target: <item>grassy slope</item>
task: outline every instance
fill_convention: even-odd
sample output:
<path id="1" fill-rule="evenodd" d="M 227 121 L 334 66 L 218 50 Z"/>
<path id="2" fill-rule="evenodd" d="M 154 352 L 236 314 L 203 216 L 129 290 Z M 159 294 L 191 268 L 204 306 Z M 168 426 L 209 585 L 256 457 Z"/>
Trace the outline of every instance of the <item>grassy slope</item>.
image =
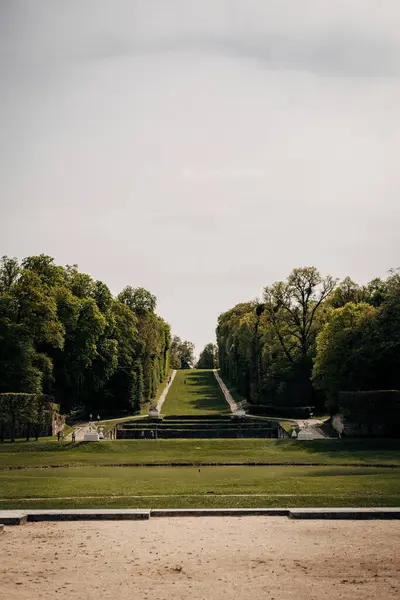
<path id="1" fill-rule="evenodd" d="M 352 506 L 400 506 L 400 480 L 397 470 L 336 467 L 304 467 L 204 467 L 199 471 L 196 467 L 167 468 L 163 467 L 134 469 L 105 467 L 28 471 L 4 471 L 0 473 L 1 499 L 0 508 L 36 507 L 41 508 L 108 506 L 142 507 L 183 506 Z"/>
<path id="2" fill-rule="evenodd" d="M 0 444 L 0 468 L 14 468 L 36 466 L 132 465 L 149 464 L 163 465 L 185 463 L 201 464 L 208 463 L 218 463 L 225 464 L 240 463 L 247 464 L 257 462 L 287 464 L 347 464 L 400 465 L 400 440 L 344 439 L 325 439 L 306 441 L 269 439 L 265 440 L 249 439 L 212 439 L 192 440 L 133 440 L 103 441 L 98 443 L 82 442 L 78 443 L 50 441 L 40 442 L 21 442 Z"/>
<path id="3" fill-rule="evenodd" d="M 229 414 L 230 410 L 212 370 L 185 370 L 177 372 L 162 409 L 163 415 Z"/>

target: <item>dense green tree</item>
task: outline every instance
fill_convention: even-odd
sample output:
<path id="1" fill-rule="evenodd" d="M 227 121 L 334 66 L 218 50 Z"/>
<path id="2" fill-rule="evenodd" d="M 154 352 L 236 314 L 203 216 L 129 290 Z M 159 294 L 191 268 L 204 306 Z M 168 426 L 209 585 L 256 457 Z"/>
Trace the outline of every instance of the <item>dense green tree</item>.
<path id="1" fill-rule="evenodd" d="M 201 353 L 197 363 L 196 367 L 200 369 L 210 369 L 217 368 L 217 347 L 212 343 L 208 343 L 205 347 Z"/>
<path id="2" fill-rule="evenodd" d="M 195 361 L 194 356 L 194 344 L 189 341 L 182 341 L 179 337 L 175 335 L 171 342 L 170 355 L 171 353 L 171 367 L 174 369 L 189 369 L 193 367 Z"/>
<path id="3" fill-rule="evenodd" d="M 129 306 L 130 309 L 138 316 L 144 316 L 155 311 L 156 307 L 156 297 L 144 288 L 134 288 L 130 286 L 126 286 L 119 295 L 118 298 L 121 302 Z"/>
<path id="4" fill-rule="evenodd" d="M 132 412 L 139 411 L 143 398 L 144 394 L 144 384 L 143 369 L 141 361 L 137 359 L 133 367 L 132 375 L 131 396 L 131 408 Z"/>
<path id="5" fill-rule="evenodd" d="M 189 341 L 183 341 L 180 348 L 181 364 L 181 369 L 191 369 L 194 364 L 194 344 Z"/>
<path id="6" fill-rule="evenodd" d="M 400 283 L 398 274 L 394 274 L 380 287 L 380 300 L 377 307 L 363 302 L 357 304 L 350 302 L 333 311 L 328 322 L 317 337 L 317 351 L 313 372 L 314 385 L 325 392 L 330 406 L 335 407 L 337 403 L 338 393 L 342 391 L 358 391 L 394 389 L 400 389 Z"/>
<path id="7" fill-rule="evenodd" d="M 271 405 L 275 407 L 309 405 L 321 408 L 325 398 L 333 409 L 340 391 L 392 389 L 400 389 L 400 271 L 392 271 L 386 280 L 376 279 L 361 287 L 348 277 L 335 288 L 335 281 L 330 277 L 322 278 L 315 268 L 294 269 L 285 282 L 279 282 L 265 288 L 264 303 L 253 302 L 240 304 L 219 316 L 217 330 L 220 369 L 224 377 L 235 385 L 241 395 L 250 402 Z"/>
<path id="8" fill-rule="evenodd" d="M 168 374 L 170 366 L 170 327 L 155 313 L 156 298 L 144 288 L 127 287 L 116 300 L 106 285 L 79 271 L 77 265 L 62 267 L 56 265 L 51 257 L 41 255 L 25 258 L 20 265 L 16 260 L 3 257 L 0 263 L 0 392 L 45 393 L 54 395 L 64 411 L 79 407 L 87 412 L 97 409 L 111 411 L 122 410 L 139 410 L 141 403 L 155 398 L 160 384 Z"/>
<path id="9" fill-rule="evenodd" d="M 20 272 L 20 267 L 17 258 L 10 258 L 4 255 L 0 260 L 0 293 L 3 293 L 9 291 L 11 287 L 18 277 Z"/>
<path id="10" fill-rule="evenodd" d="M 319 328 L 318 323 L 318 313 L 325 299 L 331 294 L 337 282 L 331 277 L 322 278 L 318 271 L 313 267 L 306 267 L 293 270 L 286 282 L 278 282 L 264 289 L 265 310 L 268 314 L 270 322 L 275 331 L 283 350 L 289 361 L 294 362 L 298 356 L 307 357 L 313 345 Z"/>
<path id="11" fill-rule="evenodd" d="M 317 353 L 315 358 L 312 378 L 315 386 L 325 392 L 330 404 L 334 405 L 337 399 L 339 391 L 346 390 L 360 389 L 361 379 L 366 376 L 366 370 L 365 357 L 360 356 L 360 350 L 363 343 L 363 334 L 368 327 L 368 323 L 375 317 L 376 309 L 370 305 L 365 303 L 356 304 L 349 302 L 333 311 L 328 322 L 319 334 L 317 340 Z"/>
<path id="12" fill-rule="evenodd" d="M 22 264 L 23 269 L 37 274 L 41 278 L 42 283 L 52 288 L 63 283 L 65 279 L 65 271 L 63 267 L 55 265 L 53 257 L 42 254 L 41 255 L 24 258 Z"/>
<path id="13" fill-rule="evenodd" d="M 35 350 L 32 338 L 23 323 L 19 323 L 17 319 L 17 308 L 14 299 L 10 296 L 4 295 L 0 295 L 0 392 L 18 392 L 37 393 L 41 391 L 43 375 L 36 363 L 37 354 Z"/>
<path id="14" fill-rule="evenodd" d="M 330 303 L 333 308 L 339 308 L 343 306 L 349 302 L 357 303 L 362 301 L 364 297 L 363 289 L 357 284 L 349 277 L 346 277 L 337 287 L 332 294 L 330 299 Z"/>
<path id="15" fill-rule="evenodd" d="M 170 354 L 170 360 L 171 368 L 176 369 L 180 369 L 181 367 L 180 347 L 182 342 L 178 335 L 174 335 L 171 341 Z"/>

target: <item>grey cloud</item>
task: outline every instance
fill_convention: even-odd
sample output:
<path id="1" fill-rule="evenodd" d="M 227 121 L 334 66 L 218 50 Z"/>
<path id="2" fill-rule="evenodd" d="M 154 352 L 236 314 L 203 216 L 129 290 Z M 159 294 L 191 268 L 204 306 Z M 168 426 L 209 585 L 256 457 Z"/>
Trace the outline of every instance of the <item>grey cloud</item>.
<path id="1" fill-rule="evenodd" d="M 18 39 L 5 35 L 3 43 L 2 63 L 4 69 L 12 57 L 22 66 L 33 65 L 45 67 L 54 63 L 110 60 L 132 56 L 201 53 L 212 56 L 226 56 L 257 62 L 261 67 L 272 69 L 305 70 L 322 75 L 373 76 L 400 77 L 400 37 L 395 27 L 396 20 L 400 29 L 400 7 L 395 0 L 386 3 L 386 10 L 391 7 L 395 14 L 391 23 L 378 14 L 373 28 L 366 8 L 375 4 L 369 0 L 361 3 L 357 0 L 347 3 L 347 12 L 323 0 L 318 3 L 308 0 L 296 1 L 296 10 L 286 10 L 288 3 L 259 0 L 235 2 L 231 0 L 203 1 L 201 11 L 197 3 L 190 0 L 159 2 L 118 1 L 111 4 L 100 0 L 82 0 L 78 3 L 72 1 L 68 10 L 64 2 L 43 2 L 47 9 L 41 13 L 28 10 L 26 15 L 20 15 L 28 32 L 23 44 L 31 51 L 25 52 Z M 6 35 L 18 15 L 14 3 L 6 2 L 2 9 L 7 25 L 3 27 Z M 44 39 L 38 32 L 48 25 L 50 29 Z M 21 12 L 26 3 L 16 2 Z M 12 8 L 12 19 L 9 14 Z"/>
<path id="2" fill-rule="evenodd" d="M 21 256 L 42 252 L 52 254 L 60 264 L 76 263 L 117 292 L 127 283 L 148 287 L 158 296 L 160 312 L 183 338 L 194 340 L 199 347 L 212 339 L 218 312 L 261 293 L 262 286 L 285 277 L 292 267 L 315 263 L 324 273 L 366 281 L 396 265 L 400 249 L 397 232 L 400 221 L 398 151 L 400 144 L 400 100 L 399 61 L 400 1 L 352 0 L 118 0 L 4 0 L 0 2 L 0 64 L 2 87 L 0 114 L 0 253 Z"/>
<path id="3" fill-rule="evenodd" d="M 80 64 L 86 62 L 118 59 L 122 57 L 155 55 L 199 53 L 211 56 L 226 56 L 240 60 L 244 59 L 258 63 L 261 68 L 280 70 L 303 70 L 322 75 L 332 75 L 384 77 L 400 77 L 400 46 L 388 41 L 354 35 L 344 35 L 339 32 L 336 36 L 320 38 L 299 38 L 294 40 L 281 35 L 249 36 L 211 36 L 206 34 L 195 37 L 177 36 L 163 37 L 153 40 L 130 40 L 111 35 L 94 38 L 84 45 L 55 51 L 38 59 L 34 57 L 25 57 L 22 63 L 51 64 L 62 62 Z"/>

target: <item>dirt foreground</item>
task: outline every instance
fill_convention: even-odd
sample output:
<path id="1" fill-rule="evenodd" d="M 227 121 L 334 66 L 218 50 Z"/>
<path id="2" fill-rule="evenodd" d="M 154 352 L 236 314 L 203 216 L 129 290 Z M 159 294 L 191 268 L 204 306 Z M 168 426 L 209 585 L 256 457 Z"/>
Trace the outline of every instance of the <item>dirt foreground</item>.
<path id="1" fill-rule="evenodd" d="M 236 600 L 335 599 L 378 598 L 382 600 L 400 598 L 400 523 L 396 521 L 293 521 L 286 518 L 259 517 L 227 518 L 154 518 L 148 521 L 57 523 L 33 523 L 18 527 L 8 527 L 0 539 L 0 597 L 8 600 L 43 599 L 147 599 Z"/>

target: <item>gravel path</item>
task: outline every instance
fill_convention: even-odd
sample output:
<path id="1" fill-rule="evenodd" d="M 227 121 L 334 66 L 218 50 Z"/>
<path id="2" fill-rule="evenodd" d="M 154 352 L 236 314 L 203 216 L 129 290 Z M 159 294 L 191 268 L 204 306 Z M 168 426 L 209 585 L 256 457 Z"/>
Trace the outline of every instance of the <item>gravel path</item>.
<path id="1" fill-rule="evenodd" d="M 160 413 L 161 409 L 164 403 L 169 390 L 172 384 L 176 374 L 176 370 L 173 370 L 171 376 L 170 380 L 167 384 L 161 395 L 157 404 L 157 408 Z"/>
<path id="2" fill-rule="evenodd" d="M 214 370 L 214 374 L 218 382 L 227 402 L 229 405 L 232 412 L 233 413 L 239 408 L 233 399 L 228 389 L 219 374 L 217 370 Z"/>
<path id="3" fill-rule="evenodd" d="M 8 600 L 55 599 L 103 599 L 200 600 L 254 600 L 260 598 L 271 600 L 333 600 L 398 599 L 400 591 L 400 568 L 397 551 L 400 541 L 400 522 L 378 521 L 295 521 L 277 517 L 253 517 L 155 518 L 147 521 L 56 523 L 29 523 L 20 527 L 8 527 L 0 537 L 0 584 L 1 596 Z"/>
<path id="4" fill-rule="evenodd" d="M 301 420 L 298 420 L 297 423 L 301 429 L 305 430 L 311 435 L 311 439 L 323 439 L 328 437 L 323 431 L 320 427 L 324 424 L 324 420 L 312 419 L 305 419 Z"/>

